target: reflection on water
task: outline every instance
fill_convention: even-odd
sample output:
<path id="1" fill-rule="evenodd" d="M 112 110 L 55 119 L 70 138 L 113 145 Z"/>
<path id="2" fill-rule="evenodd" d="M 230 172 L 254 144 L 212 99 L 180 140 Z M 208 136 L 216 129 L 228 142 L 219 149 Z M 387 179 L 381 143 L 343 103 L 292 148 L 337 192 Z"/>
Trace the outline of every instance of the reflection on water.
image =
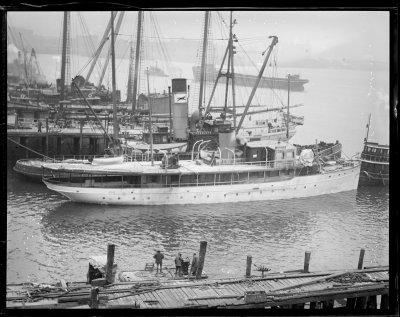
<path id="1" fill-rule="evenodd" d="M 146 206 L 108 206 L 73 203 L 50 191 L 44 185 L 22 182 L 21 178 L 11 177 L 8 181 L 7 191 L 8 195 L 8 246 L 7 277 L 9 282 L 36 281 L 49 281 L 63 277 L 72 280 L 85 280 L 88 256 L 96 254 L 106 254 L 107 243 L 116 243 L 116 258 L 120 270 L 143 269 L 146 262 L 151 262 L 154 251 L 160 248 L 165 254 L 167 267 L 173 267 L 173 258 L 180 250 L 185 258 L 198 250 L 200 240 L 208 241 L 205 270 L 211 276 L 240 276 L 244 274 L 247 255 L 253 255 L 253 263 L 266 266 L 275 271 L 302 268 L 305 250 L 312 252 L 310 269 L 315 270 L 353 267 L 357 264 L 359 248 L 366 248 L 365 264 L 388 264 L 388 196 L 384 189 L 367 189 L 317 197 L 267 202 L 204 205 Z"/>

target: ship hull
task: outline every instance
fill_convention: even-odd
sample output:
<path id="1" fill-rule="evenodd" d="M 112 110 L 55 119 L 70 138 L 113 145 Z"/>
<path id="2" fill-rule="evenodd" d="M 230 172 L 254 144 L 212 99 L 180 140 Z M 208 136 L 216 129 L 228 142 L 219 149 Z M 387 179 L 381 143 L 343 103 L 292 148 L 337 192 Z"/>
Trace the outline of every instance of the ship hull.
<path id="1" fill-rule="evenodd" d="M 234 184 L 211 186 L 188 186 L 160 188 L 110 188 L 88 187 L 72 187 L 43 180 L 48 188 L 55 191 L 76 202 L 100 204 L 125 205 L 156 205 L 187 204 L 228 203 L 275 200 L 308 197 L 337 193 L 347 191 L 356 190 L 358 184 L 360 172 L 360 165 L 344 169 L 327 172 L 320 174 L 294 177 L 277 181 L 272 181 L 260 183 Z"/>
<path id="2" fill-rule="evenodd" d="M 266 88 L 275 89 L 288 90 L 288 79 L 284 78 L 262 77 L 262 78 L 258 85 L 258 88 Z M 257 76 L 247 75 L 235 73 L 235 86 L 242 86 L 253 87 L 257 80 Z M 290 91 L 304 91 L 304 84 L 308 83 L 308 79 L 295 79 L 291 78 L 290 85 Z M 218 71 L 211 73 L 207 71 L 205 78 L 206 81 L 215 82 L 217 75 Z M 198 82 L 200 79 L 199 72 L 193 69 L 194 81 Z M 219 83 L 226 83 L 226 77 L 223 76 L 219 78 Z"/>

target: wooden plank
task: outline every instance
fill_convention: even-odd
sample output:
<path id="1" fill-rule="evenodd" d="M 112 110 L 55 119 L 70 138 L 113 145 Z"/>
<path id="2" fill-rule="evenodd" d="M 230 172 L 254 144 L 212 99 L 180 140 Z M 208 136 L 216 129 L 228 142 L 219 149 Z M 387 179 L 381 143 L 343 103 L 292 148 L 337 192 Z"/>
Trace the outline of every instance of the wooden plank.
<path id="1" fill-rule="evenodd" d="M 160 295 L 162 295 L 164 299 L 168 306 L 169 307 L 173 307 L 177 305 L 176 299 L 172 296 L 169 290 L 160 290 Z"/>
<path id="2" fill-rule="evenodd" d="M 159 291 L 155 291 L 154 294 L 155 298 L 157 298 L 159 300 L 160 304 L 160 308 L 166 308 L 168 306 L 164 300 L 165 299 L 161 297 L 159 293 Z"/>
<path id="3" fill-rule="evenodd" d="M 174 288 L 176 289 L 171 290 L 171 294 L 170 294 L 172 298 L 173 298 L 175 302 L 175 306 L 183 306 L 185 301 L 185 294 L 183 294 L 179 288 Z"/>
<path id="4" fill-rule="evenodd" d="M 170 291 L 166 290 L 160 290 L 159 293 L 160 297 L 161 295 L 167 305 L 167 308 L 173 307 L 177 305 L 178 304 L 175 298 L 171 295 Z"/>
<path id="5" fill-rule="evenodd" d="M 197 293 L 192 289 L 194 288 L 185 288 L 185 292 L 188 297 L 188 298 L 197 296 Z M 196 305 L 202 305 L 200 301 L 190 301 L 191 304 Z M 186 307 L 190 307 L 192 306 L 188 306 Z M 188 302 L 189 304 L 189 301 Z"/>

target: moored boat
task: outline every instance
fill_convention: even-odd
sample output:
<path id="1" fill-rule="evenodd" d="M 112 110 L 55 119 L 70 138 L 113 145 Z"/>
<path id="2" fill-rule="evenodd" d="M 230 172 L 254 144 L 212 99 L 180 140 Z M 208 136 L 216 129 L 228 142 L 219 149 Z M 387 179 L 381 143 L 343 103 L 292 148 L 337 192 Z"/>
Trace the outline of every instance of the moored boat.
<path id="1" fill-rule="evenodd" d="M 371 142 L 365 142 L 363 151 L 362 151 L 360 159 L 361 163 L 361 169 L 359 183 L 363 185 L 381 185 L 385 186 L 389 185 L 389 145 L 381 145 L 377 143 Z"/>
<path id="2" fill-rule="evenodd" d="M 352 190 L 357 188 L 360 171 L 360 162 L 350 160 L 341 160 L 324 162 L 315 158 L 311 150 L 306 150 L 300 156 L 296 156 L 296 147 L 285 142 L 267 140 L 263 141 L 248 142 L 243 148 L 244 158 L 219 159 L 216 155 L 205 158 L 179 161 L 176 156 L 168 157 L 161 162 L 130 162 L 100 167 L 89 165 L 62 166 L 49 164 L 44 164 L 44 169 L 52 172 L 44 175 L 43 180 L 48 188 L 58 192 L 72 200 L 78 202 L 104 204 L 131 205 L 197 204 L 286 199 L 314 196 Z"/>
<path id="3" fill-rule="evenodd" d="M 381 185 L 385 186 L 389 185 L 389 145 L 382 145 L 378 143 L 369 141 L 368 139 L 370 126 L 371 126 L 371 113 L 369 119 L 367 126 L 367 132 L 366 136 L 364 140 L 364 147 L 360 157 L 361 165 L 361 169 L 359 183 L 361 185 Z"/>

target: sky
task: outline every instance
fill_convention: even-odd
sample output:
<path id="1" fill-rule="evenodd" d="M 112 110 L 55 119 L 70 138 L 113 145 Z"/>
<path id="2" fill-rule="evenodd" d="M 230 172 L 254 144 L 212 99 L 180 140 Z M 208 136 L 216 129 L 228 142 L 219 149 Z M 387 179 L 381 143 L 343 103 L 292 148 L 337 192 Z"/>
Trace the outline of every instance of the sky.
<path id="1" fill-rule="evenodd" d="M 387 61 L 389 57 L 389 13 L 384 11 L 234 11 L 233 15 L 237 22 L 233 31 L 246 45 L 246 50 L 263 51 L 271 43 L 267 36 L 274 35 L 279 36 L 279 42 L 284 51 L 292 55 L 319 56 L 326 54 L 330 58 L 329 54 L 345 54 L 351 58 L 357 58 L 361 55 L 379 61 Z M 178 38 L 197 39 L 201 38 L 204 15 L 204 11 L 154 11 L 153 16 L 157 19 L 163 38 Z M 9 23 L 14 27 L 21 27 L 32 30 L 36 34 L 46 36 L 59 37 L 61 33 L 63 12 L 8 12 Z M 101 38 L 110 15 L 110 11 L 99 11 L 97 12 L 80 12 L 87 24 L 90 33 Z M 120 33 L 128 37 L 136 32 L 137 12 L 127 12 L 121 28 Z M 229 11 L 212 11 L 212 19 L 224 20 L 228 25 L 229 17 Z M 215 39 L 223 33 L 217 28 L 214 35 Z"/>

